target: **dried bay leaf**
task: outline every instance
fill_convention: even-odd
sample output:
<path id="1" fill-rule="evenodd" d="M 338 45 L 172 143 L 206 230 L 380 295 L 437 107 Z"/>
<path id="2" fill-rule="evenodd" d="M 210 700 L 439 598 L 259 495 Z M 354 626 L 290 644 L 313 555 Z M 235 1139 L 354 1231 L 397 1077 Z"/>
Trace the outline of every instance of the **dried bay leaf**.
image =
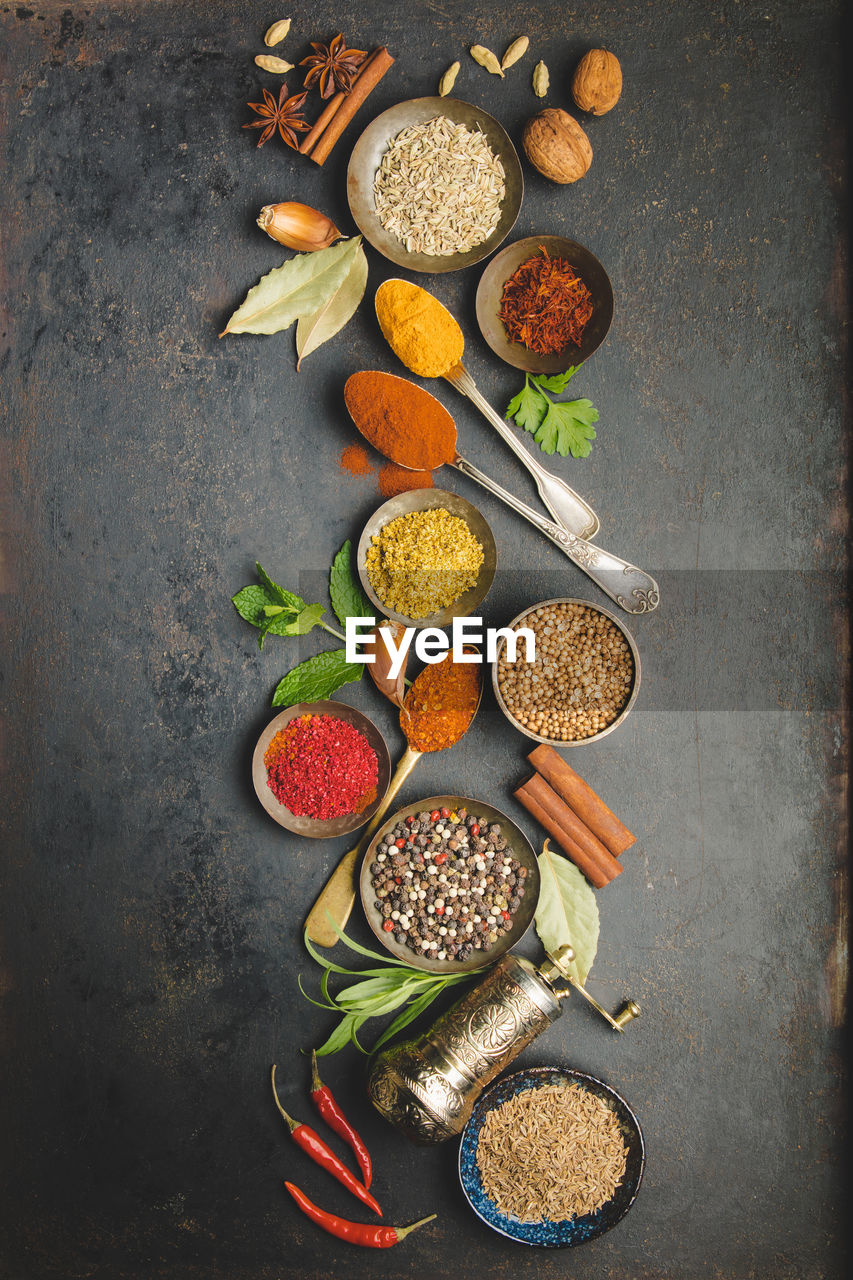
<path id="1" fill-rule="evenodd" d="M 569 944 L 574 949 L 575 958 L 570 967 L 576 979 L 583 985 L 590 970 L 597 950 L 599 931 L 599 912 L 595 893 L 579 869 L 565 857 L 550 850 L 547 839 L 538 860 L 541 882 L 540 895 L 534 919 L 536 931 L 546 951 L 552 954 L 562 945 Z"/>
<path id="2" fill-rule="evenodd" d="M 361 236 L 357 236 L 316 252 L 297 255 L 266 275 L 250 290 L 241 306 L 234 312 L 220 337 L 227 333 L 273 334 L 287 328 L 301 317 L 316 313 L 340 287 L 350 270 L 361 246 Z"/>
<path id="3" fill-rule="evenodd" d="M 364 296 L 368 274 L 368 263 L 363 248 L 359 245 L 346 276 L 338 287 L 313 314 L 299 316 L 296 335 L 297 371 L 303 359 L 341 330 L 352 317 Z"/>

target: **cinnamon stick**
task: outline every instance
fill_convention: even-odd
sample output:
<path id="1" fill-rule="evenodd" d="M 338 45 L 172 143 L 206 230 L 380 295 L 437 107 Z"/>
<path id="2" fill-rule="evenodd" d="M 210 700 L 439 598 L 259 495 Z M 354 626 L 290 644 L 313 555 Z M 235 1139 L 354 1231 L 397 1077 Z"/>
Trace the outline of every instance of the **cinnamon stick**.
<path id="1" fill-rule="evenodd" d="M 320 166 L 324 163 L 336 143 L 360 107 L 395 61 L 386 48 L 383 46 L 373 52 L 363 65 L 345 101 L 335 110 L 318 141 L 313 146 L 309 157 Z"/>
<path id="2" fill-rule="evenodd" d="M 602 888 L 623 871 L 623 867 L 540 775 L 536 774 L 515 791 L 514 795 L 548 832 L 596 888 Z"/>
<path id="3" fill-rule="evenodd" d="M 611 810 L 590 786 L 580 777 L 554 748 L 543 744 L 529 753 L 528 759 L 535 768 L 583 822 L 599 839 L 614 856 L 618 857 L 636 843 L 637 838 Z"/>
<path id="4" fill-rule="evenodd" d="M 315 144 L 347 96 L 342 92 L 338 92 L 332 97 L 315 123 L 302 140 L 298 149 L 301 154 L 310 154 Z"/>

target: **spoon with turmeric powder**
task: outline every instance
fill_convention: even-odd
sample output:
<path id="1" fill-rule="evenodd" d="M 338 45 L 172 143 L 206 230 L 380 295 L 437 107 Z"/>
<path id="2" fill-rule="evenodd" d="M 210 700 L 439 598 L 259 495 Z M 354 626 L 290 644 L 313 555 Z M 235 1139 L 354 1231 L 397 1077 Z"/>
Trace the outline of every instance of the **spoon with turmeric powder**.
<path id="1" fill-rule="evenodd" d="M 456 429 L 452 416 L 436 398 L 407 379 L 382 372 L 364 371 L 351 375 L 344 387 L 345 404 L 358 430 L 376 449 L 405 469 L 432 470 L 442 465 L 450 465 L 482 486 L 535 526 L 626 612 L 636 614 L 651 612 L 659 603 L 659 587 L 650 574 L 573 533 L 528 506 L 460 455 L 456 448 Z"/>
<path id="2" fill-rule="evenodd" d="M 376 292 L 375 307 L 381 330 L 392 349 L 406 367 L 421 377 L 443 377 L 473 404 L 486 418 L 534 478 L 542 502 L 558 524 L 577 537 L 590 540 L 598 533 L 599 521 L 593 509 L 560 478 L 552 473 L 527 451 L 512 431 L 480 393 L 472 377 L 463 364 L 464 338 L 461 328 L 451 313 L 425 289 L 400 279 L 389 279 Z"/>
<path id="3" fill-rule="evenodd" d="M 310 940 L 320 946 L 329 947 L 339 940 L 333 924 L 343 930 L 356 899 L 356 869 L 366 849 L 398 792 L 423 754 L 448 749 L 461 739 L 474 719 L 482 696 L 482 663 L 475 658 L 465 662 L 455 662 L 451 652 L 443 658 L 425 667 L 406 694 L 401 707 L 400 724 L 408 744 L 398 764 L 383 800 L 356 847 L 345 854 L 321 891 L 306 920 L 305 931 Z M 465 645 L 465 652 L 473 655 L 477 650 Z"/>

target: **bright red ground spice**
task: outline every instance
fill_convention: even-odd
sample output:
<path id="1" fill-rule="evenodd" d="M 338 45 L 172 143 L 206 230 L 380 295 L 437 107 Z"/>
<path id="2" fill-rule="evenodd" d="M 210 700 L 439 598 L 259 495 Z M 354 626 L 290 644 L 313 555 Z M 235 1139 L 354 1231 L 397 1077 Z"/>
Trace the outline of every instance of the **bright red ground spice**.
<path id="1" fill-rule="evenodd" d="M 354 444 L 343 449 L 339 460 L 341 468 L 355 475 L 368 475 L 374 470 L 366 449 L 362 445 Z"/>
<path id="2" fill-rule="evenodd" d="M 366 738 L 358 729 L 344 721 L 329 715 L 305 715 L 291 721 L 274 736 L 265 754 L 268 785 L 279 801 L 294 815 L 326 820 L 362 811 L 375 796 L 378 779 L 378 764 L 376 755 Z"/>
<path id="3" fill-rule="evenodd" d="M 387 499 L 405 492 L 417 489 L 434 487 L 433 471 L 413 471 L 390 462 L 383 465 L 379 473 L 379 488 L 382 495 Z"/>

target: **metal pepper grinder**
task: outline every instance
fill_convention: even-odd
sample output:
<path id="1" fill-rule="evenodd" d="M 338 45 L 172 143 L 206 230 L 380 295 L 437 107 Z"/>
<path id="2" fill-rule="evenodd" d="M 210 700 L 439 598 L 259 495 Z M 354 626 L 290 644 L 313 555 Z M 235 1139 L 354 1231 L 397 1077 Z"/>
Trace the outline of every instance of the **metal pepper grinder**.
<path id="1" fill-rule="evenodd" d="M 574 987 L 619 1032 L 641 1012 L 638 1005 L 630 1000 L 612 1018 L 567 970 L 575 952 L 564 945 L 538 968 L 524 957 L 505 954 L 477 986 L 446 1011 L 424 1035 L 379 1053 L 368 1078 L 368 1096 L 382 1115 L 410 1139 L 423 1145 L 441 1142 L 461 1132 L 481 1092 L 525 1047 L 562 1014 L 562 1001 Z M 570 985 L 558 988 L 561 981 Z"/>

